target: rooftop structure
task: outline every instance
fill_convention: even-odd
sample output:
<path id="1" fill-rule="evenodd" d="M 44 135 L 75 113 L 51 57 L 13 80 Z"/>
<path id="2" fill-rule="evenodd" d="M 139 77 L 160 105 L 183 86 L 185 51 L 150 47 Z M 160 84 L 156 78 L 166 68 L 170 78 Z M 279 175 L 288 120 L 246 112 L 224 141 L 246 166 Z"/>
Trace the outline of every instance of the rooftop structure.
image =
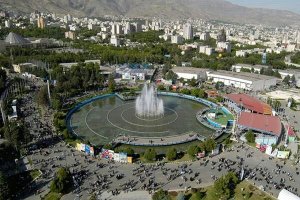
<path id="1" fill-rule="evenodd" d="M 272 86 L 276 85 L 279 79 L 275 77 L 249 73 L 242 72 L 238 73 L 236 72 L 226 71 L 220 70 L 222 71 L 207 72 L 207 76 L 209 80 L 210 79 L 214 82 L 222 82 L 227 86 L 231 86 L 247 90 L 251 90 L 256 91 L 268 89 Z"/>
<path id="2" fill-rule="evenodd" d="M 273 116 L 257 114 L 253 113 L 245 112 L 241 112 L 241 113 L 238 119 L 237 125 L 241 128 L 249 129 L 260 132 L 269 134 L 274 136 L 279 137 L 281 136 L 282 128 L 281 122 L 279 118 L 277 116 Z"/>
<path id="3" fill-rule="evenodd" d="M 30 42 L 21 36 L 15 33 L 11 32 L 10 32 L 6 38 L 5 41 L 7 43 L 15 45 L 21 45 L 30 43 Z"/>
<path id="4" fill-rule="evenodd" d="M 197 80 L 200 79 L 206 80 L 206 72 L 209 70 L 207 69 L 200 68 L 188 67 L 176 67 L 172 68 L 172 71 L 177 74 L 177 75 L 179 79 L 182 78 L 190 80 L 188 79 L 193 79 L 193 78 Z"/>
<path id="5" fill-rule="evenodd" d="M 234 103 L 242 110 L 246 110 L 255 113 L 267 115 L 272 115 L 272 107 L 269 105 L 253 97 L 246 94 L 228 94 L 224 96 L 225 98 L 233 103 Z"/>
<path id="6" fill-rule="evenodd" d="M 282 189 L 279 194 L 278 196 L 278 200 L 288 200 L 286 199 L 291 200 L 300 200 L 300 197 L 299 197 L 296 195 L 285 189 Z"/>

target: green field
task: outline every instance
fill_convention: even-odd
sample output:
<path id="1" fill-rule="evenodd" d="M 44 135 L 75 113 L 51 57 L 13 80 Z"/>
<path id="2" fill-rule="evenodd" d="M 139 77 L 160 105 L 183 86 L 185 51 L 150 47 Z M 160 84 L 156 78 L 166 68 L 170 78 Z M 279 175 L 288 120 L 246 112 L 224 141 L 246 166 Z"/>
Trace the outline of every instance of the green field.
<path id="1" fill-rule="evenodd" d="M 207 112 L 214 112 L 216 113 L 216 117 L 215 119 L 211 119 L 214 121 L 219 124 L 226 126 L 229 119 L 230 120 L 234 120 L 234 118 L 232 114 L 228 114 L 226 113 L 221 109 L 212 109 Z"/>

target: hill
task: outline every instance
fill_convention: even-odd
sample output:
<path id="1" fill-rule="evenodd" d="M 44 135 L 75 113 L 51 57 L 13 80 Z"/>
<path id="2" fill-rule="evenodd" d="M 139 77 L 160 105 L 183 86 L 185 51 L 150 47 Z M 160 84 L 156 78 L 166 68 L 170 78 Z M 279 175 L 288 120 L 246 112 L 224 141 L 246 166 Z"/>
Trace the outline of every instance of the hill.
<path id="1" fill-rule="evenodd" d="M 81 16 L 97 17 L 105 15 L 124 15 L 130 17 L 159 17 L 175 19 L 190 18 L 188 17 L 197 18 L 210 19 L 241 23 L 247 23 L 273 25 L 300 25 L 300 15 L 292 12 L 279 10 L 253 8 L 249 8 L 236 5 L 224 0 L 37 0 L 0 0 L 0 8 L 4 8 L 22 12 L 32 12 L 33 10 L 37 10 L 45 12 L 54 12 L 60 14 L 65 14 L 69 13 L 75 16 Z"/>

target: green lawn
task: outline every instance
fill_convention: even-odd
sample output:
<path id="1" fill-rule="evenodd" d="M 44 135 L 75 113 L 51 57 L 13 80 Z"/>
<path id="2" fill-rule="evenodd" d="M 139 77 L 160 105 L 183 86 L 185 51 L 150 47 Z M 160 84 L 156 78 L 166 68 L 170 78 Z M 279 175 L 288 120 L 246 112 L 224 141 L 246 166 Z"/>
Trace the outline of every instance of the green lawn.
<path id="1" fill-rule="evenodd" d="M 275 198 L 274 198 L 268 194 L 260 190 L 256 187 L 254 186 L 250 183 L 246 181 L 243 181 L 236 187 L 235 192 L 235 199 L 240 199 L 257 200 L 275 200 Z"/>
<path id="2" fill-rule="evenodd" d="M 44 200 L 57 200 L 61 199 L 62 195 L 58 193 L 53 192 L 49 192 L 43 199 Z"/>
<path id="3" fill-rule="evenodd" d="M 33 181 L 36 177 L 37 177 L 41 175 L 41 172 L 39 170 L 35 169 L 35 170 L 30 171 L 30 175 Z"/>
<path id="4" fill-rule="evenodd" d="M 222 113 L 223 115 L 214 119 L 214 121 L 222 125 L 225 125 L 226 127 L 228 120 L 232 120 L 234 119 L 233 115 L 229 114 L 225 114 L 222 110 L 218 110 L 218 113 Z"/>
<path id="5" fill-rule="evenodd" d="M 260 190 L 256 187 L 251 184 L 251 183 L 247 181 L 244 181 L 240 183 L 236 187 L 234 196 L 232 199 L 240 200 L 244 199 L 251 200 L 273 200 L 277 199 L 264 192 Z M 209 186 L 209 187 L 197 189 L 193 189 L 201 192 L 205 192 L 206 194 L 212 192 L 213 186 Z M 171 195 L 171 200 L 176 200 L 177 196 L 179 192 L 169 192 L 170 197 Z M 192 190 L 190 190 L 184 193 L 186 198 L 184 199 L 189 200 L 192 195 Z M 209 195 L 210 196 L 209 198 L 207 194 L 203 199 L 204 200 L 215 200 L 213 196 Z"/>

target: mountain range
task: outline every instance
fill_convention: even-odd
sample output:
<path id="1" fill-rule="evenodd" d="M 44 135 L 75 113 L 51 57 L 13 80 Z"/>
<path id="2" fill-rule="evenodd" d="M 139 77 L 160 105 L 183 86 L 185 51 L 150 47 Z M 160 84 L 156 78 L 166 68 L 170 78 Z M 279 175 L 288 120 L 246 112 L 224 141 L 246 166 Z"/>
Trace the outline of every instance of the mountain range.
<path id="1" fill-rule="evenodd" d="M 210 20 L 217 20 L 229 22 L 271 25 L 300 25 L 300 15 L 289 11 L 257 8 L 249 8 L 233 4 L 225 0 L 0 0 L 0 8 L 4 8 L 10 10 L 22 12 L 31 12 L 35 10 L 43 12 L 53 12 L 64 15 L 69 14 L 80 17 L 86 16 L 91 17 L 99 17 L 105 15 L 122 15 L 130 17 L 159 17 L 171 19 L 196 18 L 200 18 Z"/>

